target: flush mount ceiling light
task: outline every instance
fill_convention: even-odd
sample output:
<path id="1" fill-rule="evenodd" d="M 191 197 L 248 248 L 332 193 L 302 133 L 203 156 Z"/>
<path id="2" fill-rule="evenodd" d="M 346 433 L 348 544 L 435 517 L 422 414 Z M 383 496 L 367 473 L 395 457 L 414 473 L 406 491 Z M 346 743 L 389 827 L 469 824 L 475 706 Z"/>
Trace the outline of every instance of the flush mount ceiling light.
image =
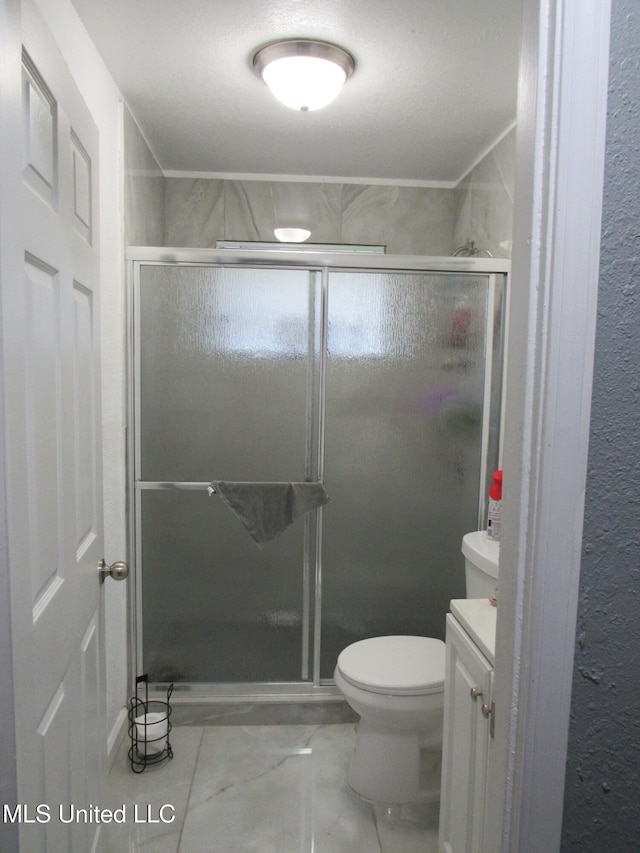
<path id="1" fill-rule="evenodd" d="M 355 68 L 354 59 L 347 51 L 333 44 L 315 40 L 293 39 L 268 45 L 257 51 L 253 58 L 253 66 L 278 100 L 295 110 L 308 111 L 315 110 L 325 106 L 333 100 Z"/>
<path id="2" fill-rule="evenodd" d="M 274 229 L 274 234 L 278 241 L 294 243 L 303 242 L 309 238 L 311 233 L 309 230 L 297 227 L 284 227 Z"/>

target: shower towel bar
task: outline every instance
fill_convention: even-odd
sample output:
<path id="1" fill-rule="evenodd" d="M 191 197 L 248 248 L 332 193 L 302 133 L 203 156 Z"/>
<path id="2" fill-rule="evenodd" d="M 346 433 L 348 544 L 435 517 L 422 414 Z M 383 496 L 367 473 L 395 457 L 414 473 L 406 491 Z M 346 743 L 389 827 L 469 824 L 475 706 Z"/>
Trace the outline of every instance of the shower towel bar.
<path id="1" fill-rule="evenodd" d="M 207 491 L 210 487 L 210 482 L 203 482 L 161 481 L 136 481 L 136 488 L 143 490 L 149 489 L 150 490 L 200 490 Z"/>

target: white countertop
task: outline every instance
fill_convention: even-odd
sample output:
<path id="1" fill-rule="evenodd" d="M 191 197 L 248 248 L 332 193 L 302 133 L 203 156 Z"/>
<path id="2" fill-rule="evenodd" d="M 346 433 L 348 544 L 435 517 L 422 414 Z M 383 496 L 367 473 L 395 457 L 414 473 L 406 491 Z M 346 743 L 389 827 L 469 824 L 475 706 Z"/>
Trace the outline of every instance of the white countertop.
<path id="1" fill-rule="evenodd" d="M 495 664 L 495 644 L 497 608 L 491 604 L 487 598 L 473 599 L 450 600 L 451 612 L 487 658 L 491 664 Z"/>

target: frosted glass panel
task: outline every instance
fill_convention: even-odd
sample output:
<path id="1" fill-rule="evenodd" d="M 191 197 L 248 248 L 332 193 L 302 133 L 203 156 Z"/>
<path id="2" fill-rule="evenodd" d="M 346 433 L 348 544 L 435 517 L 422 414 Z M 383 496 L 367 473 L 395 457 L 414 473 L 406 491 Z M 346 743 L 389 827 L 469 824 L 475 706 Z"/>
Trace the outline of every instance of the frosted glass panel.
<path id="1" fill-rule="evenodd" d="M 304 523 L 292 526 L 265 550 L 259 550 L 227 507 L 204 491 L 144 491 L 141 503 L 142 524 L 143 632 L 144 669 L 152 681 L 209 682 L 299 681 L 301 677 L 302 631 L 302 563 Z"/>
<path id="2" fill-rule="evenodd" d="M 303 480 L 308 453 L 307 438 L 313 367 L 310 360 L 317 345 L 315 313 L 317 274 L 303 270 L 259 270 L 164 266 L 142 266 L 140 280 L 140 366 L 139 370 L 141 455 L 140 480 L 197 481 L 216 479 L 243 480 Z"/>
<path id="3" fill-rule="evenodd" d="M 221 269 L 185 266 L 142 266 L 140 275 L 138 363 L 140 452 L 139 481 L 204 484 L 214 479 L 248 481 L 298 481 L 317 478 L 317 421 L 319 384 L 320 308 L 319 275 L 305 270 Z M 305 520 L 300 520 L 262 552 L 223 501 L 205 491 L 163 490 L 143 487 L 139 488 L 138 531 L 141 556 L 144 667 L 152 680 L 186 682 L 300 681 L 309 670 L 308 659 L 303 663 L 303 625 L 304 569 L 315 540 L 310 533 L 305 541 Z"/>
<path id="4" fill-rule="evenodd" d="M 328 356 L 326 390 L 325 485 L 332 499 L 323 512 L 321 677 L 331 678 L 339 651 L 349 643 L 368 636 L 392 633 L 415 633 L 444 638 L 445 616 L 451 598 L 464 597 L 464 570 L 460 547 L 463 534 L 477 527 L 480 479 L 488 280 L 485 276 L 361 273 L 330 274 L 328 318 Z"/>

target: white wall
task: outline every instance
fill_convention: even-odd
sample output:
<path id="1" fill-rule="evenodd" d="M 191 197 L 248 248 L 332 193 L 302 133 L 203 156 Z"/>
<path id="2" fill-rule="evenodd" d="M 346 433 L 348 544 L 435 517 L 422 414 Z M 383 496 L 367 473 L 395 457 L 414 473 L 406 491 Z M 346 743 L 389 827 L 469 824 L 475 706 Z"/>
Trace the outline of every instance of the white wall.
<path id="1" fill-rule="evenodd" d="M 164 246 L 165 218 L 164 211 L 165 179 L 160 166 L 126 105 L 123 105 L 123 160 L 124 182 L 124 237 L 126 246 Z"/>
<path id="2" fill-rule="evenodd" d="M 124 285 L 121 140 L 122 134 L 121 95 L 69 0 L 34 0 L 57 43 L 98 128 L 100 136 L 100 217 L 101 301 L 101 330 L 103 365 L 102 389 L 104 482 L 105 558 L 108 563 L 129 558 L 126 549 L 125 398 L 124 367 L 125 360 Z M 107 733 L 111 749 L 124 717 L 127 692 L 127 642 L 126 583 L 109 583 L 104 586 L 105 604 L 107 676 Z"/>

